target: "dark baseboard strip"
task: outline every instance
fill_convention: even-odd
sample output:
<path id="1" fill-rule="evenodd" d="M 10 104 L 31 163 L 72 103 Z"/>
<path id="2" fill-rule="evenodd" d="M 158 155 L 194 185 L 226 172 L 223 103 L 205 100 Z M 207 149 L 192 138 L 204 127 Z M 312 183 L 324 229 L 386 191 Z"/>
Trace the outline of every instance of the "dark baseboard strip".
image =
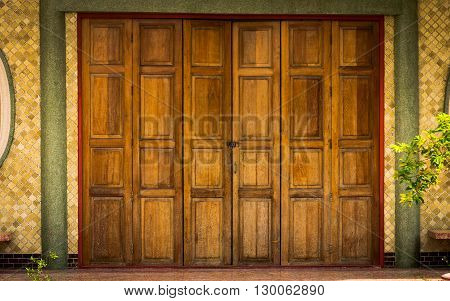
<path id="1" fill-rule="evenodd" d="M 0 269 L 23 269 L 26 267 L 34 266 L 33 265 L 30 260 L 30 257 L 39 258 L 41 254 L 12 254 L 0 253 Z M 421 266 L 426 267 L 430 267 L 434 268 L 441 267 L 449 267 L 450 263 L 450 252 L 420 252 L 420 262 Z M 386 268 L 395 267 L 395 253 L 389 252 L 384 254 L 384 264 Z M 69 254 L 68 259 L 68 268 L 77 268 L 78 262 L 78 254 Z"/>
<path id="2" fill-rule="evenodd" d="M 420 265 L 423 267 L 439 268 L 440 267 L 450 267 L 450 251 L 448 252 L 420 252 Z M 385 267 L 395 267 L 395 253 L 389 252 L 390 253 L 385 253 L 384 257 L 384 261 Z"/>
<path id="3" fill-rule="evenodd" d="M 24 269 L 27 267 L 33 267 L 34 265 L 30 260 L 31 257 L 38 258 L 42 255 L 40 254 L 14 254 L 0 253 L 0 269 Z M 68 254 L 68 268 L 77 268 L 78 260 L 78 254 Z"/>

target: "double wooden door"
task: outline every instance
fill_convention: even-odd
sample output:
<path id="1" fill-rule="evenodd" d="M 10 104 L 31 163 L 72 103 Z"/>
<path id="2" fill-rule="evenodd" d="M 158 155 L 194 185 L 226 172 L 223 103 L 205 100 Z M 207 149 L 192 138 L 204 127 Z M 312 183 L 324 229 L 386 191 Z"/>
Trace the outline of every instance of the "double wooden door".
<path id="1" fill-rule="evenodd" d="M 296 21 L 232 22 L 228 21 L 136 19 L 101 20 L 82 19 L 83 166 L 82 225 L 82 265 L 248 265 L 371 264 L 377 256 L 378 184 L 378 101 L 377 24 L 366 22 Z"/>

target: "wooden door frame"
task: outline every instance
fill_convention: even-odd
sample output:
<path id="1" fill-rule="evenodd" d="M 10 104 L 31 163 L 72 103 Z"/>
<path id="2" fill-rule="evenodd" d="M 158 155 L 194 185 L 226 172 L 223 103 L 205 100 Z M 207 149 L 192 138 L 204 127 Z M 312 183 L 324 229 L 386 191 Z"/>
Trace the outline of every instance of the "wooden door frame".
<path id="1" fill-rule="evenodd" d="M 278 20 L 282 21 L 291 20 L 319 20 L 342 21 L 370 21 L 378 23 L 379 33 L 378 37 L 379 75 L 379 97 L 378 102 L 379 118 L 378 122 L 379 132 L 378 170 L 379 182 L 379 231 L 378 235 L 379 247 L 379 255 L 376 259 L 376 266 L 384 267 L 384 149 L 385 145 L 384 140 L 384 90 L 385 64 L 384 57 L 385 53 L 384 48 L 384 15 L 378 15 L 301 15 L 283 14 L 279 15 L 259 14 L 212 14 L 182 13 L 77 13 L 77 65 L 78 73 L 77 77 L 78 85 L 78 268 L 95 268 L 97 267 L 84 266 L 82 253 L 83 247 L 82 233 L 83 229 L 82 218 L 83 213 L 82 208 L 83 202 L 82 198 L 83 190 L 83 154 L 81 146 L 83 142 L 82 127 L 83 118 L 82 85 L 82 20 L 85 19 L 194 19 L 205 20 L 228 20 L 232 21 L 243 20 Z M 292 267 L 276 266 L 282 268 L 310 268 L 316 266 L 298 266 Z M 164 268 L 168 266 L 150 266 L 153 268 Z M 181 266 L 175 268 L 193 268 Z M 273 266 L 260 267 L 263 268 L 273 268 Z M 235 266 L 225 267 L 226 268 L 236 268 Z M 132 265 L 124 267 L 136 267 Z M 316 267 L 327 267 L 322 265 Z M 250 268 L 248 267 L 238 267 L 241 268 Z"/>

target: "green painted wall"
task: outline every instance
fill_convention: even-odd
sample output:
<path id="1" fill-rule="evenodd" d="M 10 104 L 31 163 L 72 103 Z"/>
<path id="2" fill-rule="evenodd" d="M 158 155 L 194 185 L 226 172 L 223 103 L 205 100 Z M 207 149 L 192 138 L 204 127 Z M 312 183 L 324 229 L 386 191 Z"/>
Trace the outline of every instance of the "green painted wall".
<path id="1" fill-rule="evenodd" d="M 395 136 L 396 142 L 408 142 L 419 133 L 419 99 L 418 88 L 419 84 L 418 79 L 418 35 L 417 0 L 404 0 L 403 14 L 395 16 L 394 52 L 395 72 L 395 111 L 396 129 Z M 399 183 L 396 183 L 395 228 L 395 243 L 396 267 L 411 267 L 418 266 L 418 261 L 420 249 L 420 208 L 417 204 L 410 207 L 399 202 L 401 194 L 404 190 Z M 398 165 L 400 156 L 396 155 L 396 168 Z"/>
<path id="2" fill-rule="evenodd" d="M 67 161 L 66 112 L 66 88 L 65 81 L 66 77 L 65 40 L 65 21 L 64 14 L 48 8 L 54 7 L 58 0 L 41 0 L 40 5 L 40 64 L 41 86 L 41 227 L 42 253 L 47 255 L 50 250 L 56 252 L 59 258 L 50 264 L 50 268 L 64 268 L 67 264 Z"/>
<path id="3" fill-rule="evenodd" d="M 221 0 L 109 0 L 60 0 L 56 7 L 59 11 L 108 12 L 162 12 L 195 13 L 244 14 L 368 14 L 395 15 L 401 13 L 401 0 Z"/>

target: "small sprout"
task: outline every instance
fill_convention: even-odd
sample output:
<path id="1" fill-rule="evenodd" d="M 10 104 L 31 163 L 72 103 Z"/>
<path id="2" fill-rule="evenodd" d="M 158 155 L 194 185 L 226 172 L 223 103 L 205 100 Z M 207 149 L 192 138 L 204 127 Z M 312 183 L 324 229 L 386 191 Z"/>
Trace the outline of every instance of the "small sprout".
<path id="1" fill-rule="evenodd" d="M 26 272 L 28 277 L 33 281 L 50 281 L 51 279 L 50 275 L 46 274 L 44 270 L 48 265 L 49 263 L 58 258 L 57 254 L 55 253 L 56 252 L 50 251 L 48 255 L 42 258 L 37 258 L 31 257 L 30 260 L 36 267 L 31 266 L 26 268 Z"/>

